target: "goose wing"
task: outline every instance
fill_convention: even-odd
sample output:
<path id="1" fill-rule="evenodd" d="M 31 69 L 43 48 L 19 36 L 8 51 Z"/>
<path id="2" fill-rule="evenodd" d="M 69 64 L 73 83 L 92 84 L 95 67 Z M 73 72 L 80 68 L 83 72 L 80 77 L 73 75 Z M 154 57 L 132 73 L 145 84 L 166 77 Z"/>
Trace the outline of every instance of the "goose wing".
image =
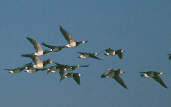
<path id="1" fill-rule="evenodd" d="M 73 73 L 73 78 L 78 85 L 80 85 L 80 74 L 78 73 Z"/>
<path id="2" fill-rule="evenodd" d="M 152 77 L 153 79 L 163 86 L 163 87 L 168 88 L 161 78 L 159 77 L 161 76 L 156 75 Z"/>
<path id="3" fill-rule="evenodd" d="M 65 74 L 64 69 L 58 68 L 60 69 L 59 72 L 61 78 L 60 79 L 61 82 L 64 78 L 65 80 Z"/>
<path id="4" fill-rule="evenodd" d="M 114 75 L 113 78 L 122 86 L 127 89 L 128 89 L 122 78 L 118 75 Z"/>
<path id="5" fill-rule="evenodd" d="M 75 42 L 75 41 L 72 37 L 70 33 L 65 30 L 61 25 L 60 27 L 60 31 L 63 35 L 65 39 L 66 39 L 68 43 Z"/>
<path id="6" fill-rule="evenodd" d="M 93 54 L 89 54 L 90 57 L 98 60 L 103 60 L 97 56 L 96 56 Z"/>
<path id="7" fill-rule="evenodd" d="M 29 37 L 26 38 L 31 42 L 29 43 L 32 43 L 34 47 L 37 52 L 43 51 L 42 47 L 40 45 L 40 43 L 39 43 L 35 40 Z"/>
<path id="8" fill-rule="evenodd" d="M 118 53 L 118 56 L 121 60 L 123 57 L 123 53 Z"/>

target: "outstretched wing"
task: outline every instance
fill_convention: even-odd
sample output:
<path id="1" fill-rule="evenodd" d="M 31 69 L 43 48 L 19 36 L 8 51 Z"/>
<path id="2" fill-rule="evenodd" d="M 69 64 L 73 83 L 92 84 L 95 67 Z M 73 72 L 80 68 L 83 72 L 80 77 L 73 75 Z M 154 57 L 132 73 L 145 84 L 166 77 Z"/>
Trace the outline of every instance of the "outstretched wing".
<path id="1" fill-rule="evenodd" d="M 119 53 L 118 56 L 121 60 L 123 57 L 123 53 Z"/>
<path id="2" fill-rule="evenodd" d="M 128 89 L 122 78 L 118 75 L 113 76 L 113 78 L 121 85 L 125 88 Z"/>
<path id="3" fill-rule="evenodd" d="M 40 45 L 40 43 L 39 43 L 35 40 L 29 37 L 26 38 L 31 42 L 29 43 L 32 43 L 34 47 L 37 52 L 42 51 L 43 51 L 42 47 Z"/>
<path id="4" fill-rule="evenodd" d="M 90 57 L 98 60 L 103 60 L 97 56 L 95 56 L 95 55 L 90 53 L 89 55 Z"/>
<path id="5" fill-rule="evenodd" d="M 61 82 L 64 78 L 65 80 L 65 74 L 64 69 L 60 69 L 59 72 L 61 78 L 60 79 Z"/>
<path id="6" fill-rule="evenodd" d="M 80 84 L 80 74 L 78 73 L 73 73 L 73 78 L 76 82 L 79 86 Z"/>
<path id="7" fill-rule="evenodd" d="M 60 30 L 64 37 L 67 41 L 69 43 L 76 41 L 72 38 L 72 37 L 70 33 L 68 32 L 60 25 Z"/>
<path id="8" fill-rule="evenodd" d="M 161 78 L 157 75 L 153 76 L 152 78 L 162 85 L 163 87 L 168 88 Z"/>
<path id="9" fill-rule="evenodd" d="M 20 56 L 25 57 L 27 57 L 32 58 L 36 55 L 32 54 L 24 54 Z"/>
<path id="10" fill-rule="evenodd" d="M 80 67 L 89 67 L 89 65 L 80 65 Z"/>

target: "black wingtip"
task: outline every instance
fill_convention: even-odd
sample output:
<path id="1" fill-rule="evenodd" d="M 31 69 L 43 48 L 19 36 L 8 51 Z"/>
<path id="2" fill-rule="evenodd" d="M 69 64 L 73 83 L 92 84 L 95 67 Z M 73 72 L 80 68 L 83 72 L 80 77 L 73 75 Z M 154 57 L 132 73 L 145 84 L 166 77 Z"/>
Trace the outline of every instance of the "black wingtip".
<path id="1" fill-rule="evenodd" d="M 105 75 L 101 75 L 101 78 L 105 78 Z"/>
<path id="2" fill-rule="evenodd" d="M 40 43 L 45 46 L 46 46 L 46 43 L 44 42 Z"/>
<path id="3" fill-rule="evenodd" d="M 33 40 L 31 37 L 26 37 L 26 39 L 30 41 Z"/>
<path id="4" fill-rule="evenodd" d="M 20 56 L 25 57 L 33 58 L 34 56 L 35 55 L 28 54 L 24 54 Z"/>
<path id="5" fill-rule="evenodd" d="M 164 88 L 168 89 L 167 85 L 166 87 L 165 85 Z"/>
<path id="6" fill-rule="evenodd" d="M 62 25 L 59 26 L 60 30 L 64 30 L 63 29 Z"/>
<path id="7" fill-rule="evenodd" d="M 128 87 L 126 86 L 123 87 L 128 90 Z"/>

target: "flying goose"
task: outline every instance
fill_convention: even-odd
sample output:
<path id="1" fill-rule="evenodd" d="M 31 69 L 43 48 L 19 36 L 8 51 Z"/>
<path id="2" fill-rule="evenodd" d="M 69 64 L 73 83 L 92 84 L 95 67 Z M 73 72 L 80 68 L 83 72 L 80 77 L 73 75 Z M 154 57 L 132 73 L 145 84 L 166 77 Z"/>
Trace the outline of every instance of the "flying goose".
<path id="1" fill-rule="evenodd" d="M 127 89 L 128 89 L 126 85 L 122 79 L 119 75 L 125 73 L 125 72 L 119 69 L 113 70 L 115 69 L 108 69 L 106 72 L 101 75 L 101 78 L 112 78 L 116 80 L 120 85 Z"/>
<path id="2" fill-rule="evenodd" d="M 10 74 L 11 73 L 12 74 L 21 72 L 22 71 L 25 69 L 25 66 L 21 67 L 19 67 L 12 69 L 5 69 L 3 70 L 8 70 Z"/>
<path id="3" fill-rule="evenodd" d="M 74 40 L 72 37 L 72 35 L 68 32 L 60 25 L 60 31 L 63 35 L 66 40 L 67 40 L 68 44 L 65 45 L 65 47 L 70 48 L 78 46 L 81 44 L 84 44 L 88 42 L 89 41 L 79 41 L 79 42 Z"/>
<path id="4" fill-rule="evenodd" d="M 103 60 L 97 56 L 100 55 L 96 52 L 92 53 L 84 52 L 77 52 L 81 55 L 77 58 L 84 59 L 89 58 L 93 58 L 99 60 Z"/>
<path id="5" fill-rule="evenodd" d="M 141 73 L 141 77 L 148 78 L 152 78 L 165 88 L 168 88 L 161 78 L 159 77 L 161 76 L 158 76 L 163 74 L 163 72 L 156 72 L 152 71 L 149 71 L 145 72 L 139 72 Z"/>
<path id="6" fill-rule="evenodd" d="M 80 80 L 81 74 L 79 73 L 67 73 L 63 76 L 65 77 L 60 80 L 61 81 L 66 78 L 73 78 L 78 85 L 80 85 Z"/>
<path id="7" fill-rule="evenodd" d="M 110 56 L 118 55 L 118 56 L 121 60 L 123 58 L 123 54 L 124 50 L 122 49 L 114 50 L 110 48 L 109 48 L 105 49 L 105 51 L 106 53 L 103 55 Z"/>
<path id="8" fill-rule="evenodd" d="M 42 71 L 47 70 L 47 68 L 45 68 L 48 64 L 52 64 L 54 62 L 52 60 L 48 59 L 42 61 L 41 59 L 40 61 L 40 58 L 36 56 L 32 58 L 34 59 L 33 60 L 35 64 L 29 63 L 25 65 L 26 72 L 31 73 L 36 72 L 41 70 Z"/>

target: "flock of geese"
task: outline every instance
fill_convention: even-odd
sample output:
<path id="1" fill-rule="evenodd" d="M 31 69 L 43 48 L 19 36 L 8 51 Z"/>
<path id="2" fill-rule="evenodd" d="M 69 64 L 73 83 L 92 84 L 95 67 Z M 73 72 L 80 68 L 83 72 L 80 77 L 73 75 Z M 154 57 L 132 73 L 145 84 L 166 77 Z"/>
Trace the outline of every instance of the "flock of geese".
<path id="1" fill-rule="evenodd" d="M 40 44 L 40 43 L 33 39 L 34 38 L 27 37 L 27 40 L 34 46 L 35 50 L 35 52 L 34 53 L 24 54 L 21 56 L 25 57 L 33 59 L 31 60 L 33 61 L 29 63 L 22 66 L 23 67 L 19 67 L 12 69 L 4 69 L 9 71 L 9 73 L 13 74 L 18 73 L 24 70 L 28 73 L 34 73 L 40 71 L 47 71 L 47 73 L 54 72 L 59 72 L 61 79 L 60 77 L 60 81 L 61 81 L 66 78 L 73 78 L 78 85 L 80 85 L 80 80 L 81 74 L 79 73 L 75 73 L 74 70 L 81 67 L 87 67 L 90 65 L 81 65 L 79 64 L 75 65 L 71 65 L 61 64 L 52 60 L 48 59 L 44 60 L 39 59 L 41 58 L 39 57 L 52 52 L 57 52 L 61 51 L 65 48 L 73 48 L 79 46 L 79 45 L 87 43 L 89 41 L 77 41 L 73 39 L 71 34 L 68 32 L 60 25 L 60 31 L 68 43 L 66 45 L 60 46 L 56 46 L 47 44 L 43 42 L 42 45 L 50 49 L 46 50 L 43 50 L 43 49 Z M 121 74 L 125 73 L 123 70 L 119 69 L 114 69 L 110 68 L 100 76 L 102 77 L 100 78 L 111 78 L 115 79 L 118 83 L 126 89 L 128 89 L 127 85 L 124 82 L 120 75 Z M 148 71 L 146 72 L 140 72 L 140 76 L 146 78 L 152 78 L 165 88 L 169 88 L 167 86 L 160 77 L 159 75 L 161 75 L 164 73 L 162 72 Z M 111 48 L 106 48 L 108 49 L 104 49 L 104 55 L 107 56 L 115 56 L 117 55 L 121 60 L 123 57 L 124 50 L 122 49 L 115 50 Z M 94 53 L 82 52 L 77 52 L 81 55 L 77 58 L 84 59 L 89 58 L 93 58 L 99 60 L 101 60 L 101 58 L 99 58 L 99 53 L 95 52 Z M 171 59 L 171 54 L 169 54 L 169 58 Z"/>

